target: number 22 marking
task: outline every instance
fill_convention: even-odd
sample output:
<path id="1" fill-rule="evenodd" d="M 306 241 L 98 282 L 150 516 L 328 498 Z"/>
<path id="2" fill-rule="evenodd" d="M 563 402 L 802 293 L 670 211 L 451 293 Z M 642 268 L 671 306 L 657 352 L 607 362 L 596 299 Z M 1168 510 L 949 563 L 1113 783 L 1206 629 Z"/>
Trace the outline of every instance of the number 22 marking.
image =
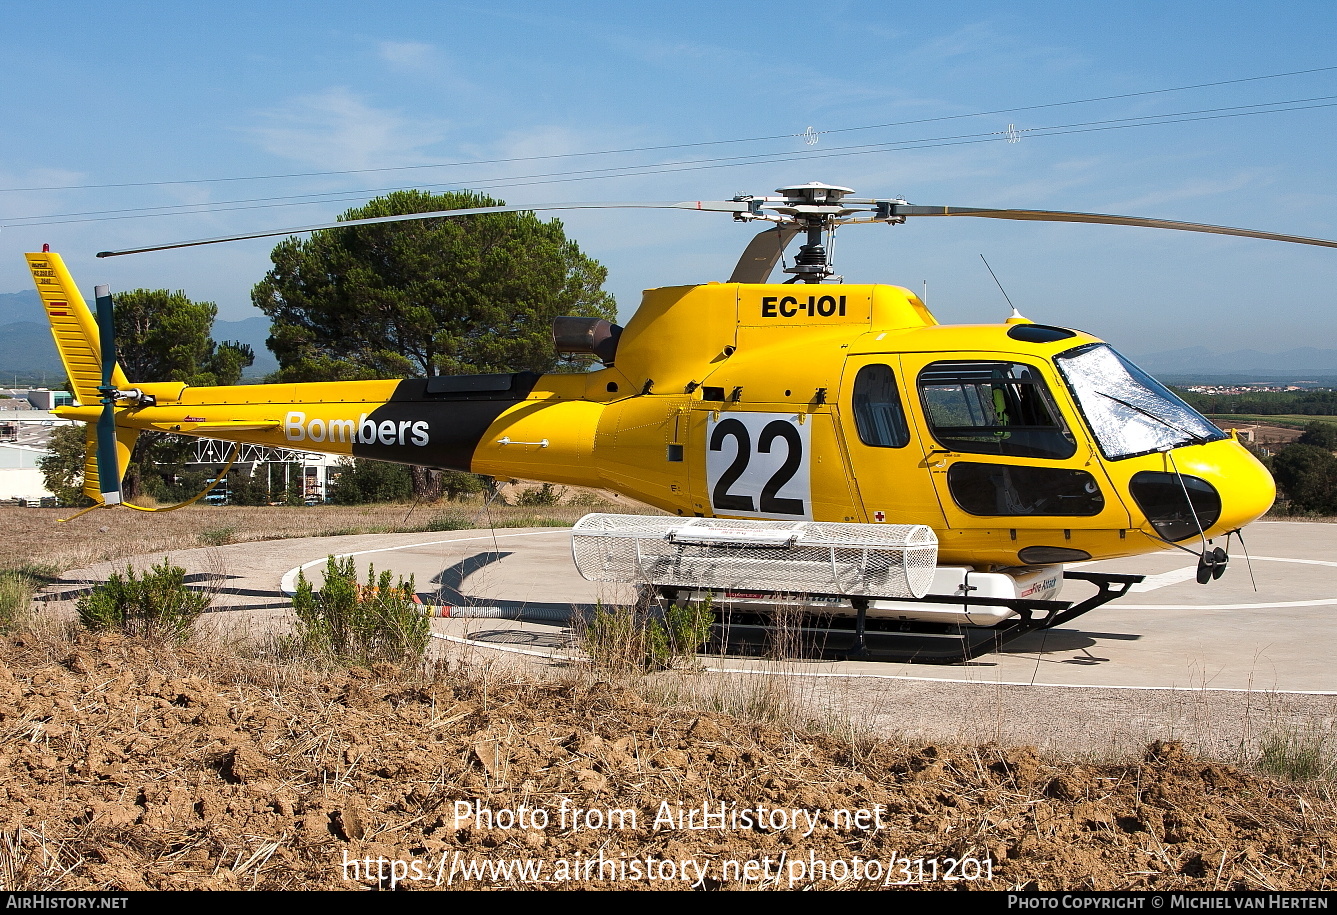
<path id="1" fill-rule="evenodd" d="M 753 458 L 751 432 L 746 424 L 738 418 L 730 417 L 719 422 L 710 433 L 709 452 L 722 452 L 725 440 L 732 437 L 738 446 L 734 458 L 718 477 L 711 491 L 712 504 L 718 511 L 791 515 L 803 517 L 807 514 L 804 498 L 782 498 L 777 495 L 804 466 L 804 438 L 792 422 L 776 418 L 766 423 L 758 435 L 756 453 L 770 455 L 775 439 L 784 439 L 786 449 L 784 461 L 760 488 L 759 504 L 746 492 L 732 492 L 733 488 L 747 472 Z M 765 414 L 753 421 L 754 426 L 765 419 Z M 752 488 L 755 492 L 756 480 L 752 480 Z"/>

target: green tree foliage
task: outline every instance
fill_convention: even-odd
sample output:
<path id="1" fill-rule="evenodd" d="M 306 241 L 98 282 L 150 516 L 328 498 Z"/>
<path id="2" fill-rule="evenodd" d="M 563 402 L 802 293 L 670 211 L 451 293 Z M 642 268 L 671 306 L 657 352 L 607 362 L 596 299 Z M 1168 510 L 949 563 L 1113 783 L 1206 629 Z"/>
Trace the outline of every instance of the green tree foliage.
<path id="1" fill-rule="evenodd" d="M 551 320 L 559 315 L 615 316 L 615 300 L 601 288 L 607 271 L 566 238 L 560 221 L 543 222 L 529 212 L 402 222 L 316 232 L 308 240 L 286 239 L 272 251 L 273 268 L 253 290 L 253 301 L 272 321 L 271 346 L 280 363 L 280 381 L 307 381 L 405 377 L 526 370 L 550 371 L 560 364 L 551 339 Z M 344 220 L 497 205 L 502 202 L 466 191 L 436 195 L 419 191 L 398 191 L 343 214 Z"/>
<path id="2" fill-rule="evenodd" d="M 1175 392 L 1198 411 L 1209 414 L 1273 415 L 1290 414 L 1317 415 L 1337 415 L 1337 391 L 1323 390 L 1313 390 L 1278 392 L 1261 391 L 1236 394 L 1209 394 L 1192 392 L 1177 388 Z"/>
<path id="3" fill-rule="evenodd" d="M 239 381 L 243 370 L 254 362 L 254 353 L 248 345 L 231 341 L 216 343 L 209 335 L 218 310 L 213 302 L 193 302 L 181 291 L 137 289 L 114 296 L 118 358 L 130 382 L 180 381 L 193 385 L 233 385 Z"/>
<path id="4" fill-rule="evenodd" d="M 81 507 L 92 504 L 82 492 L 86 444 L 84 424 L 54 426 L 48 442 L 47 453 L 37 461 L 46 489 L 54 494 L 62 507 Z"/>
<path id="5" fill-rule="evenodd" d="M 1337 457 L 1328 450 L 1308 444 L 1292 444 L 1273 457 L 1272 471 L 1279 488 L 1289 500 L 1293 511 L 1330 515 L 1337 514 Z"/>
<path id="6" fill-rule="evenodd" d="M 343 463 L 338 477 L 329 487 L 328 497 L 331 502 L 344 505 L 404 501 L 412 500 L 414 492 L 412 478 L 409 468 L 398 464 L 366 459 L 355 459 Z"/>
<path id="7" fill-rule="evenodd" d="M 445 471 L 440 474 L 442 492 L 449 500 L 458 501 L 486 490 L 488 478 L 476 474 L 453 471 Z"/>
<path id="8" fill-rule="evenodd" d="M 228 504 L 246 506 L 266 506 L 271 500 L 272 495 L 264 477 L 263 468 L 258 468 L 253 476 L 239 470 L 233 470 L 227 475 L 228 493 Z"/>
<path id="9" fill-rule="evenodd" d="M 1304 432 L 1298 440 L 1300 444 L 1315 446 L 1330 451 L 1337 451 L 1337 426 L 1331 423 L 1315 421 L 1306 425 Z"/>

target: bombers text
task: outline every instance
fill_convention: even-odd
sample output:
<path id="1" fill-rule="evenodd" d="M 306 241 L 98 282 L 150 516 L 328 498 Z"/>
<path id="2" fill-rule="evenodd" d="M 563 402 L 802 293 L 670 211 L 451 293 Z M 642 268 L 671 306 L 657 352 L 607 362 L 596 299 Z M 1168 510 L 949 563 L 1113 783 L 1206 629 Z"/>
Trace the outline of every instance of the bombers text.
<path id="1" fill-rule="evenodd" d="M 344 442 L 352 444 L 406 445 L 425 446 L 430 443 L 428 421 L 386 420 L 378 423 L 364 413 L 355 421 L 351 419 L 329 419 L 313 418 L 308 421 L 305 412 L 291 411 L 286 414 L 283 426 L 286 439 L 291 442 L 311 441 L 316 442 Z"/>

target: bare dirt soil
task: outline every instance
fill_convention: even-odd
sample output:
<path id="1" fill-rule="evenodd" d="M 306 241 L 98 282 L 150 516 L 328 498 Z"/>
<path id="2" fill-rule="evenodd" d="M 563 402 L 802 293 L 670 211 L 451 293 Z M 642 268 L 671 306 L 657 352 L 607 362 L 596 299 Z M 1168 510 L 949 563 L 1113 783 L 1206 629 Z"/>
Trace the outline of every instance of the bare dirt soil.
<path id="1" fill-rule="evenodd" d="M 39 603 L 35 623 L 0 637 L 0 889 L 403 888 L 860 888 L 893 884 L 934 889 L 1329 889 L 1337 882 L 1337 806 L 1330 781 L 1280 782 L 1157 741 L 1130 758 L 1054 759 L 1023 746 L 925 744 L 815 723 L 766 701 L 738 703 L 739 715 L 716 713 L 709 701 L 581 668 L 544 676 L 459 662 L 422 671 L 320 669 L 202 636 L 183 646 L 68 631 Z M 407 529 L 447 514 L 451 507 L 378 506 L 371 508 L 199 508 L 163 515 L 97 513 L 75 525 L 57 524 L 58 510 L 0 508 L 0 528 L 8 533 L 0 568 L 73 567 L 171 547 L 360 530 Z"/>
<path id="2" fill-rule="evenodd" d="M 1257 444 L 1289 444 L 1295 442 L 1304 432 L 1302 427 L 1286 425 L 1276 425 L 1254 419 L 1217 417 L 1212 420 L 1217 426 L 1228 431 L 1234 429 L 1243 434 L 1252 433 L 1251 441 Z"/>
<path id="3" fill-rule="evenodd" d="M 318 672 L 285 661 L 242 658 L 229 646 L 157 644 L 110 635 L 74 635 L 49 629 L 0 638 L 0 889 L 126 889 L 436 887 L 657 888 L 860 888 L 894 883 L 936 889 L 1327 889 L 1337 883 L 1337 809 L 1323 784 L 1294 787 L 1189 755 L 1176 744 L 1156 742 L 1136 761 L 1102 764 L 1054 763 L 1025 747 L 899 745 L 870 738 L 857 740 L 647 702 L 637 690 L 576 671 L 569 680 L 535 681 L 468 668 L 438 668 L 426 676 L 391 669 Z"/>

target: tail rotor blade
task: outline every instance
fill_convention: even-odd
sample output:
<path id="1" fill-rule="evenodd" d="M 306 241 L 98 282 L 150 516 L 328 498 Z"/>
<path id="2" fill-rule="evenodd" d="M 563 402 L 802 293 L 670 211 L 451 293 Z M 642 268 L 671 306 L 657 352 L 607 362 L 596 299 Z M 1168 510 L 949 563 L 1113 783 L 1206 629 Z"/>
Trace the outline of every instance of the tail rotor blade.
<path id="1" fill-rule="evenodd" d="M 121 503 L 120 472 L 117 449 L 115 415 L 115 389 L 112 383 L 113 372 L 116 364 L 116 354 L 112 297 L 108 286 L 100 285 L 95 288 L 97 317 L 99 328 L 99 357 L 101 362 L 102 384 L 99 388 L 103 410 L 96 427 L 99 484 L 105 505 Z"/>
<path id="2" fill-rule="evenodd" d="M 116 363 L 113 302 L 108 285 L 98 285 L 95 289 L 97 320 L 99 328 L 99 344 L 102 378 L 102 388 L 111 389 L 113 370 Z"/>

